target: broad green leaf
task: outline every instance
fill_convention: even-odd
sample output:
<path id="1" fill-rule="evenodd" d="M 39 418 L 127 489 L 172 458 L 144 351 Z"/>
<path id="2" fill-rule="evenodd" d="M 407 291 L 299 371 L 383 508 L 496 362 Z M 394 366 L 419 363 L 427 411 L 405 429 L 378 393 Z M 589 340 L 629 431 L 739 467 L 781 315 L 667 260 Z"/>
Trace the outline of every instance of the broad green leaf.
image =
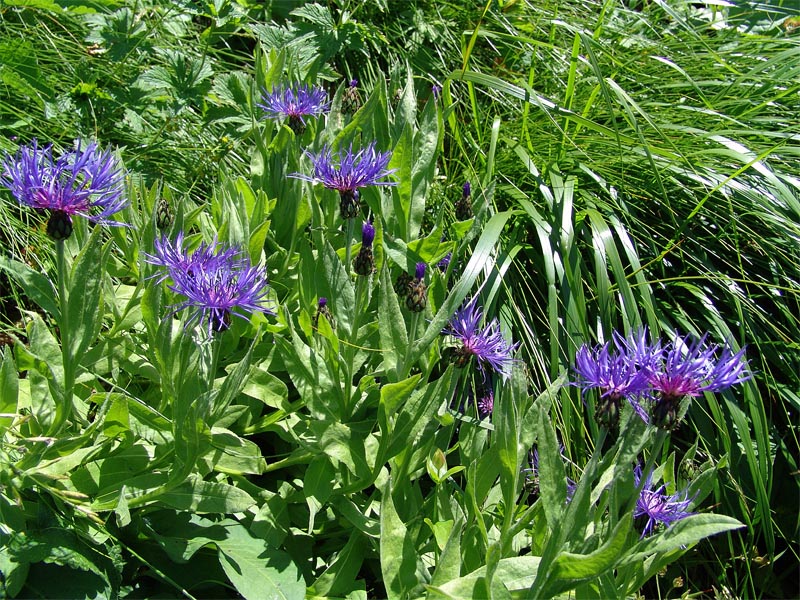
<path id="1" fill-rule="evenodd" d="M 406 598 L 411 590 L 417 585 L 416 568 L 416 554 L 413 537 L 397 513 L 392 497 L 391 478 L 382 489 L 380 520 L 381 527 L 380 546 L 381 572 L 386 593 L 389 600 L 397 598 Z"/>
<path id="2" fill-rule="evenodd" d="M 381 347 L 384 359 L 384 368 L 390 380 L 395 381 L 398 376 L 397 371 L 399 363 L 403 360 L 409 342 L 404 320 L 397 297 L 393 289 L 393 285 L 390 279 L 388 263 L 384 262 L 380 275 L 380 295 L 378 309 L 379 332 Z"/>
<path id="3" fill-rule="evenodd" d="M 546 598 L 573 589 L 581 582 L 591 580 L 611 571 L 626 551 L 626 541 L 632 525 L 632 518 L 623 518 L 617 525 L 607 540 L 600 548 L 586 555 L 563 552 L 556 559 L 548 576 L 546 590 L 540 595 Z"/>
<path id="4" fill-rule="evenodd" d="M 26 296 L 48 313 L 59 323 L 60 312 L 53 283 L 45 276 L 35 271 L 27 265 L 21 262 L 9 259 L 4 256 L 0 256 L 0 268 L 11 276 L 22 288 Z"/>
<path id="5" fill-rule="evenodd" d="M 526 590 L 534 581 L 539 564 L 539 557 L 529 555 L 502 559 L 498 562 L 493 579 L 497 586 L 501 583 L 510 591 L 519 591 Z M 475 595 L 479 581 L 486 575 L 486 567 L 481 567 L 471 573 L 435 587 L 431 586 L 427 588 L 430 592 L 434 592 L 431 597 L 435 598 L 440 597 L 466 600 L 481 597 Z"/>
<path id="6" fill-rule="evenodd" d="M 2 363 L 0 363 L 0 435 L 10 426 L 14 419 L 13 415 L 17 413 L 17 406 L 19 394 L 19 380 L 16 365 L 10 348 L 4 348 L 2 352 Z"/>
<path id="7" fill-rule="evenodd" d="M 220 563 L 237 591 L 247 600 L 293 600 L 305 597 L 305 584 L 299 571 L 289 555 L 282 551 L 269 546 L 262 540 L 252 537 L 245 527 L 228 527 L 227 537 L 216 542 L 219 552 Z"/>
<path id="8" fill-rule="evenodd" d="M 549 402 L 539 402 L 538 407 L 538 425 L 537 448 L 539 460 L 538 476 L 542 500 L 548 524 L 552 530 L 556 530 L 559 526 L 566 499 L 566 476 L 555 432 L 549 414 Z"/>
<path id="9" fill-rule="evenodd" d="M 60 324 L 69 327 L 69 346 L 68 351 L 73 361 L 79 362 L 84 353 L 100 332 L 103 317 L 102 282 L 108 250 L 103 248 L 101 233 L 103 228 L 95 228 L 87 243 L 78 255 L 72 267 L 71 272 L 65 323 Z"/>
<path id="10" fill-rule="evenodd" d="M 310 588 L 309 593 L 315 596 L 337 597 L 344 596 L 355 590 L 357 586 L 357 578 L 364 559 L 367 546 L 367 542 L 362 534 L 358 530 L 354 530 L 344 547 L 337 554 L 335 559 L 318 578 Z"/>
<path id="11" fill-rule="evenodd" d="M 176 509 L 200 513 L 214 513 L 225 514 L 243 512 L 257 503 L 247 492 L 239 488 L 225 483 L 205 481 L 197 477 L 191 477 L 189 480 L 159 495 L 157 499 L 161 503 Z"/>

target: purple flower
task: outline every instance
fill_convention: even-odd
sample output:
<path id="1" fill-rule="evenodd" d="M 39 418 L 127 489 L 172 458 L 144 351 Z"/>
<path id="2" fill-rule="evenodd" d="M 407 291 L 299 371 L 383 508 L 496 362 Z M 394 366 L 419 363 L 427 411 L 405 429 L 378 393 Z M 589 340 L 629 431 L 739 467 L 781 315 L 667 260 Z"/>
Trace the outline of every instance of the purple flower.
<path id="1" fill-rule="evenodd" d="M 447 270 L 449 266 L 452 259 L 452 252 L 448 252 L 437 264 L 438 269 L 443 272 Z"/>
<path id="2" fill-rule="evenodd" d="M 371 249 L 374 240 L 375 234 L 375 229 L 371 222 L 365 221 L 362 227 L 362 246 L 370 247 Z"/>
<path id="3" fill-rule="evenodd" d="M 435 100 L 438 100 L 441 94 L 442 88 L 439 84 L 434 84 L 431 89 L 433 96 Z"/>
<path id="4" fill-rule="evenodd" d="M 192 277 L 195 273 L 205 270 L 215 270 L 221 263 L 230 265 L 237 262 L 242 265 L 246 265 L 247 261 L 236 247 L 223 247 L 216 241 L 209 245 L 203 242 L 191 253 L 185 246 L 184 239 L 184 234 L 181 230 L 173 243 L 166 235 L 154 241 L 156 252 L 153 256 L 144 252 L 145 262 L 165 269 L 152 276 L 156 279 L 156 283 L 160 283 L 169 278 L 175 279 L 185 273 Z"/>
<path id="5" fill-rule="evenodd" d="M 652 410 L 653 423 L 664 429 L 672 429 L 678 423 L 678 413 L 681 401 L 685 398 L 695 397 L 706 391 L 713 392 L 721 391 L 735 384 L 748 380 L 751 376 L 744 358 L 745 348 L 734 354 L 727 345 L 722 350 L 720 356 L 716 358 L 718 348 L 716 344 L 706 345 L 707 333 L 700 338 L 693 341 L 680 337 L 662 351 L 648 379 L 649 385 L 656 394 L 656 400 Z"/>
<path id="6" fill-rule="evenodd" d="M 398 169 L 387 169 L 391 156 L 391 152 L 380 153 L 375 151 L 375 141 L 366 147 L 354 154 L 351 146 L 347 151 L 340 151 L 335 159 L 333 152 L 328 146 L 324 146 L 319 154 L 314 155 L 306 150 L 305 154 L 313 163 L 313 175 L 294 173 L 288 176 L 314 183 L 321 182 L 326 188 L 337 190 L 340 194 L 341 201 L 340 208 L 343 218 L 354 218 L 359 212 L 359 194 L 358 189 L 369 185 L 386 186 L 398 185 L 396 182 L 382 180 Z"/>
<path id="7" fill-rule="evenodd" d="M 257 104 L 258 107 L 262 108 L 268 117 L 275 119 L 288 118 L 290 126 L 297 135 L 304 131 L 306 124 L 305 117 L 316 117 L 326 112 L 329 108 L 329 103 L 326 92 L 320 87 L 311 87 L 305 84 L 295 86 L 277 87 L 270 92 L 262 91 L 262 104 Z"/>
<path id="8" fill-rule="evenodd" d="M 494 370 L 505 379 L 509 378 L 514 360 L 511 353 L 517 348 L 517 344 L 509 344 L 504 338 L 500 329 L 499 321 L 495 318 L 487 326 L 480 328 L 483 315 L 482 309 L 477 307 L 477 298 L 476 296 L 455 313 L 442 333 L 456 338 L 461 343 L 454 351 L 456 366 L 464 366 L 473 355 L 476 359 L 480 370 L 486 375 L 488 369 Z"/>
<path id="9" fill-rule="evenodd" d="M 424 279 L 426 271 L 426 263 L 422 262 L 418 262 L 420 263 L 416 263 L 415 270 L 415 278 L 420 281 Z"/>
<path id="10" fill-rule="evenodd" d="M 693 514 L 688 509 L 693 500 L 688 497 L 686 491 L 670 495 L 666 493 L 666 484 L 654 489 L 651 472 L 646 478 L 642 489 L 636 503 L 634 518 L 647 516 L 647 521 L 644 527 L 641 537 L 653 532 L 656 524 L 660 523 L 667 527 L 676 522 Z M 641 478 L 641 466 L 637 465 L 634 470 L 634 481 L 638 488 Z"/>
<path id="11" fill-rule="evenodd" d="M 650 361 L 647 354 L 637 355 L 621 336 L 615 336 L 613 350 L 610 342 L 591 348 L 586 345 L 581 346 L 576 354 L 574 370 L 579 380 L 573 383 L 585 390 L 595 388 L 599 390 L 600 396 L 595 416 L 602 425 L 611 428 L 618 420 L 621 399 L 626 399 L 638 415 L 647 423 L 647 412 L 641 405 L 641 399 L 649 391 L 649 371 L 644 363 Z"/>
<path id="12" fill-rule="evenodd" d="M 15 156 L 5 155 L 0 174 L 0 184 L 8 188 L 20 203 L 38 210 L 50 211 L 51 215 L 48 224 L 48 234 L 55 239 L 66 239 L 72 232 L 72 216 L 77 214 L 97 223 L 118 226 L 127 226 L 123 223 L 110 220 L 111 215 L 123 209 L 128 203 L 123 195 L 125 174 L 111 150 L 101 151 L 93 141 L 82 148 L 80 141 L 76 142 L 76 148 L 54 159 L 52 144 L 40 148 L 34 139 L 30 145 L 21 147 Z"/>
<path id="13" fill-rule="evenodd" d="M 156 243 L 156 255 L 146 257 L 146 261 L 166 269 L 158 280 L 172 279 L 169 289 L 188 298 L 173 306 L 171 315 L 183 309 L 192 309 L 186 325 L 206 323 L 208 335 L 228 329 L 232 315 L 245 319 L 249 319 L 242 311 L 276 314 L 261 304 L 268 292 L 266 268 L 254 267 L 238 248 L 224 246 L 216 242 L 210 246 L 203 244 L 191 254 L 183 247 L 183 237 L 180 233 L 174 246 L 164 239 Z"/>
<path id="14" fill-rule="evenodd" d="M 492 413 L 494 405 L 494 396 L 492 390 L 487 390 L 485 394 L 481 397 L 477 399 L 476 404 L 480 417 L 482 418 L 486 417 Z"/>

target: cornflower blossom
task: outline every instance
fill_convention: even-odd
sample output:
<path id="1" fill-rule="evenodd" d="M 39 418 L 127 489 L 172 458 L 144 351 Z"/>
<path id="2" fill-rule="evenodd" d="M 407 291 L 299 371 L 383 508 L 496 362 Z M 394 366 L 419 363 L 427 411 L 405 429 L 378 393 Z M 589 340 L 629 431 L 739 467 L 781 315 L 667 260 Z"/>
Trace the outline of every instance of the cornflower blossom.
<path id="1" fill-rule="evenodd" d="M 234 265 L 237 261 L 239 265 L 246 265 L 247 261 L 241 254 L 238 248 L 232 247 L 225 248 L 215 241 L 211 244 L 201 243 L 191 254 L 185 246 L 184 239 L 184 234 L 181 230 L 172 243 L 166 235 L 154 241 L 156 252 L 153 256 L 144 252 L 145 262 L 166 269 L 151 276 L 156 279 L 155 283 L 161 283 L 169 278 L 175 279 L 185 274 L 192 276 L 197 272 L 213 270 L 222 264 Z"/>
<path id="2" fill-rule="evenodd" d="M 476 405 L 479 414 L 482 419 L 488 416 L 493 412 L 494 404 L 494 396 L 492 390 L 487 390 L 485 394 L 476 400 Z"/>
<path id="3" fill-rule="evenodd" d="M 689 498 L 686 491 L 670 495 L 666 493 L 666 484 L 654 489 L 651 471 L 646 478 L 642 489 L 636 503 L 634 518 L 641 517 L 648 517 L 641 536 L 642 538 L 653 532 L 657 524 L 662 524 L 666 527 L 693 514 L 688 509 L 693 500 Z M 641 466 L 637 465 L 634 469 L 634 476 L 635 486 L 639 486 L 641 479 Z"/>
<path id="4" fill-rule="evenodd" d="M 19 203 L 40 211 L 49 211 L 50 215 L 47 226 L 47 235 L 56 240 L 66 240 L 72 233 L 72 215 L 80 215 L 96 223 L 117 226 L 126 226 L 126 224 L 111 220 L 110 216 L 124 208 L 129 204 L 123 194 L 125 174 L 116 158 L 109 150 L 101 151 L 95 142 L 90 142 L 84 148 L 79 140 L 75 149 L 64 153 L 56 159 L 51 144 L 42 148 L 34 138 L 30 145 L 21 147 L 15 156 L 5 155 L 0 174 L 0 183 L 10 190 Z"/>
<path id="5" fill-rule="evenodd" d="M 597 388 L 600 393 L 600 398 L 596 406 L 595 417 L 602 426 L 611 427 L 618 422 L 621 400 L 626 399 L 636 413 L 647 423 L 647 412 L 641 403 L 642 398 L 646 395 L 649 389 L 649 364 L 654 360 L 647 351 L 637 352 L 620 336 L 615 335 L 613 351 L 610 342 L 591 348 L 586 345 L 581 346 L 576 353 L 574 371 L 580 379 L 572 384 L 583 388 L 584 392 L 588 389 Z"/>
<path id="6" fill-rule="evenodd" d="M 179 235 L 179 240 L 173 245 L 162 239 L 161 243 L 156 244 L 156 255 L 146 257 L 146 261 L 166 269 L 166 273 L 159 280 L 172 279 L 169 289 L 187 298 L 184 301 L 172 306 L 171 316 L 184 309 L 191 309 L 186 325 L 206 323 L 208 337 L 228 329 L 233 315 L 245 319 L 249 317 L 241 311 L 276 314 L 261 304 L 268 292 L 266 268 L 254 267 L 237 247 L 225 247 L 217 243 L 210 246 L 203 245 L 190 255 L 183 247 L 183 237 Z"/>
<path id="7" fill-rule="evenodd" d="M 718 345 L 714 344 L 706 345 L 707 333 L 700 338 L 692 341 L 679 337 L 663 351 L 648 379 L 649 385 L 656 395 L 651 414 L 653 423 L 660 428 L 668 430 L 672 429 L 678 424 L 680 404 L 684 398 L 696 397 L 705 391 L 718 392 L 751 378 L 744 356 L 745 348 L 734 354 L 727 345 L 722 349 L 720 357 L 716 358 Z"/>
<path id="8" fill-rule="evenodd" d="M 505 381 L 511 375 L 511 368 L 515 360 L 512 356 L 513 351 L 517 348 L 517 344 L 509 344 L 502 335 L 497 317 L 483 328 L 479 327 L 483 317 L 483 310 L 477 307 L 477 298 L 476 296 L 455 313 L 442 333 L 446 335 L 451 335 L 459 341 L 460 345 L 453 350 L 455 365 L 462 367 L 474 356 L 482 373 L 486 376 L 488 370 L 493 370 L 502 376 Z"/>
<path id="9" fill-rule="evenodd" d="M 262 103 L 257 105 L 270 117 L 274 119 L 288 118 L 290 128 L 298 135 L 304 132 L 306 125 L 305 117 L 316 117 L 328 111 L 330 104 L 325 90 L 320 87 L 313 87 L 304 84 L 295 86 L 277 87 L 270 92 L 262 91 Z"/>
<path id="10" fill-rule="evenodd" d="M 355 218 L 360 211 L 359 188 L 372 185 L 379 186 L 394 186 L 398 183 L 384 180 L 398 169 L 387 169 L 391 156 L 391 152 L 376 152 L 374 141 L 356 153 L 353 153 L 352 144 L 347 151 L 340 151 L 335 159 L 332 149 L 326 145 L 315 155 L 306 150 L 305 155 L 313 162 L 313 175 L 294 173 L 288 176 L 314 183 L 321 182 L 326 188 L 337 190 L 340 195 L 340 212 L 343 219 Z"/>

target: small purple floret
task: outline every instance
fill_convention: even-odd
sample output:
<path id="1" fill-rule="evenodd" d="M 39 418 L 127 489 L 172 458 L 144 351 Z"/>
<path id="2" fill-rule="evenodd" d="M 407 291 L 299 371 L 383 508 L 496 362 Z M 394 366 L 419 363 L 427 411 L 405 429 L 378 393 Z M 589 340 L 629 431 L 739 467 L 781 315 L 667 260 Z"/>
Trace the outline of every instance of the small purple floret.
<path id="1" fill-rule="evenodd" d="M 666 485 L 654 489 L 651 472 L 646 478 L 635 508 L 634 517 L 646 516 L 647 518 L 641 537 L 652 533 L 655 527 L 659 523 L 667 527 L 676 522 L 694 514 L 688 510 L 693 500 L 687 496 L 687 491 L 670 495 L 666 493 Z M 634 470 L 634 484 L 639 485 L 641 478 L 641 466 L 637 465 Z"/>
<path id="2" fill-rule="evenodd" d="M 371 222 L 367 221 L 362 225 L 362 246 L 371 247 L 373 243 L 375 235 L 375 229 Z"/>
<path id="3" fill-rule="evenodd" d="M 418 262 L 420 263 L 416 263 L 415 272 L 415 278 L 420 281 L 424 279 L 426 271 L 426 263 L 422 262 Z"/>

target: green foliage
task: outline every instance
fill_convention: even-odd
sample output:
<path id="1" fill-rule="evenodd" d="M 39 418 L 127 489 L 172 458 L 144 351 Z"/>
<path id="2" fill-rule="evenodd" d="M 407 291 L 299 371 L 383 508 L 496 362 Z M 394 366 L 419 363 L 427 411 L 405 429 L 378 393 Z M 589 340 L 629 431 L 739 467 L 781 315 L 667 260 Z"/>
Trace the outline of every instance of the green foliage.
<path id="1" fill-rule="evenodd" d="M 0 10 L 0 150 L 34 137 L 64 146 L 83 136 L 116 146 L 129 170 L 127 228 L 90 227 L 78 216 L 74 236 L 57 247 L 28 225 L 40 219 L 4 201 L 0 291 L 11 341 L 0 361 L 0 572 L 7 597 L 508 598 L 675 596 L 660 579 L 683 577 L 689 593 L 711 589 L 744 597 L 792 595 L 798 559 L 796 499 L 798 379 L 796 147 L 797 46 L 781 16 L 787 9 L 628 3 L 487 2 L 479 6 L 419 0 L 394 7 L 385 2 L 263 3 L 226 0 L 194 3 L 8 2 Z M 684 424 L 670 436 L 658 433 L 625 407 L 618 430 L 610 433 L 591 420 L 597 397 L 568 385 L 576 348 L 646 325 L 652 334 L 700 333 L 747 348 L 754 379 L 732 391 L 695 398 Z M 156 237 L 183 231 L 191 245 L 217 240 L 236 245 L 269 271 L 271 316 L 234 317 L 229 330 L 209 340 L 172 307 L 181 301 L 145 259 Z M 311 171 L 304 149 L 362 147 L 372 141 L 392 153 L 393 187 L 362 187 L 359 211 L 375 225 L 375 274 L 353 274 L 360 220 L 340 221 L 337 192 L 289 176 Z M 449 363 L 452 342 L 440 334 L 455 311 L 473 295 L 521 347 L 509 381 Z M 323 85 L 331 90 L 332 111 L 298 134 L 260 114 L 261 93 L 290 80 Z M 632 465 L 641 459 L 670 494 L 686 489 L 694 515 L 642 537 Z M 412 314 L 395 282 L 426 262 L 427 307 Z M 363 103 L 353 115 L 342 110 L 345 83 L 357 77 Z M 459 221 L 453 206 L 471 181 L 473 218 Z M 479 414 L 476 398 L 493 391 L 491 416 Z M 165 227 L 159 221 L 165 205 L 174 220 Z M 329 316 L 319 314 L 319 298 L 328 298 Z"/>

